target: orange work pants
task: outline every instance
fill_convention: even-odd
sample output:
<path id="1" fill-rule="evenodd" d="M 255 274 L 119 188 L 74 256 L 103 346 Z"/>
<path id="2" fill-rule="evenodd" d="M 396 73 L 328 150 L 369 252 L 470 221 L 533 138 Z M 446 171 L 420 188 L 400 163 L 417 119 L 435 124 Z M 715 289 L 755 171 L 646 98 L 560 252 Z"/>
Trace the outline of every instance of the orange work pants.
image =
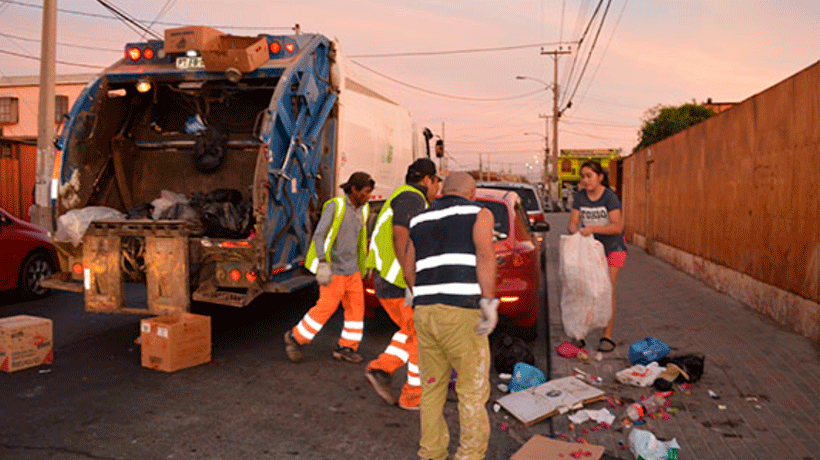
<path id="1" fill-rule="evenodd" d="M 413 320 L 413 306 L 404 305 L 404 298 L 379 298 L 380 302 L 391 319 L 400 328 L 393 336 L 389 345 L 379 357 L 368 364 L 367 371 L 380 370 L 392 374 L 399 368 L 407 364 L 407 380 L 400 395 L 399 402 L 404 407 L 417 407 L 421 392 L 421 383 L 419 375 L 417 352 L 417 342 L 415 328 Z"/>
<path id="2" fill-rule="evenodd" d="M 320 286 L 318 301 L 292 330 L 293 337 L 301 346 L 311 341 L 337 309 L 341 301 L 344 312 L 344 323 L 338 343 L 339 347 L 348 347 L 356 351 L 363 336 L 364 298 L 363 286 L 360 272 L 349 275 L 332 275 L 331 283 L 327 286 Z"/>

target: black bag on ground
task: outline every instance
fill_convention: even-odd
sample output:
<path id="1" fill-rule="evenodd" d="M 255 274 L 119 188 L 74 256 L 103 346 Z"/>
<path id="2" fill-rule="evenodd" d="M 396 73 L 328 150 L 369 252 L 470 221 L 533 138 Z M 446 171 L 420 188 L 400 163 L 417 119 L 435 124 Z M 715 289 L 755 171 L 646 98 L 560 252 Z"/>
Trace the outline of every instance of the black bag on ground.
<path id="1" fill-rule="evenodd" d="M 209 126 L 202 135 L 197 136 L 194 147 L 194 165 L 197 170 L 203 173 L 212 173 L 218 170 L 223 161 L 225 152 L 225 144 L 227 140 L 227 133 L 212 126 Z"/>
<path id="2" fill-rule="evenodd" d="M 512 374 L 514 366 L 517 362 L 524 362 L 531 365 L 535 362 L 533 354 L 523 339 L 503 333 L 499 338 L 494 356 L 494 365 L 496 372 Z"/>
<path id="3" fill-rule="evenodd" d="M 668 356 L 663 358 L 658 361 L 659 366 L 663 367 L 670 363 L 677 365 L 679 367 L 689 375 L 688 381 L 683 375 L 679 375 L 675 383 L 696 383 L 701 377 L 703 375 L 705 363 L 705 355 L 694 355 Z"/>

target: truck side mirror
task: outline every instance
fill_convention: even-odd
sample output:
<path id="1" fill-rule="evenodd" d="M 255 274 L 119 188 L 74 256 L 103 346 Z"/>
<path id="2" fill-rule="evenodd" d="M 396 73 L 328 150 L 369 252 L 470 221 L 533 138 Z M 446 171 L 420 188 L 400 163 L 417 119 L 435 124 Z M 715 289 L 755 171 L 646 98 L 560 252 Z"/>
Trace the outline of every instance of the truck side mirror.
<path id="1" fill-rule="evenodd" d="M 435 148 L 435 153 L 437 158 L 441 158 L 444 157 L 444 144 L 443 140 L 439 139 L 436 141 Z"/>

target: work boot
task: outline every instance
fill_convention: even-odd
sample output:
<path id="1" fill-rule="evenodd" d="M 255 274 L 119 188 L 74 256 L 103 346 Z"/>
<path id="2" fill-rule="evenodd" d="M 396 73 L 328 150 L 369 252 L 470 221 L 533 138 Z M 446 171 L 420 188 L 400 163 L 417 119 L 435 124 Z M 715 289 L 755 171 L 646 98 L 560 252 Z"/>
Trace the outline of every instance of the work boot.
<path id="1" fill-rule="evenodd" d="M 391 375 L 382 370 L 374 369 L 365 373 L 366 378 L 376 392 L 387 404 L 392 405 L 396 404 L 396 401 L 390 390 Z"/>
<path id="2" fill-rule="evenodd" d="M 288 357 L 292 362 L 297 363 L 301 362 L 303 358 L 301 347 L 298 343 L 293 336 L 291 331 L 289 330 L 284 334 L 285 350 Z"/>
<path id="3" fill-rule="evenodd" d="M 418 411 L 420 408 L 421 387 L 404 385 L 398 401 L 398 407 L 405 410 L 414 411 Z"/>
<path id="4" fill-rule="evenodd" d="M 363 361 L 363 357 L 357 353 L 350 347 L 340 347 L 338 345 L 336 349 L 333 353 L 333 358 L 339 360 L 346 361 L 352 363 L 360 363 Z"/>

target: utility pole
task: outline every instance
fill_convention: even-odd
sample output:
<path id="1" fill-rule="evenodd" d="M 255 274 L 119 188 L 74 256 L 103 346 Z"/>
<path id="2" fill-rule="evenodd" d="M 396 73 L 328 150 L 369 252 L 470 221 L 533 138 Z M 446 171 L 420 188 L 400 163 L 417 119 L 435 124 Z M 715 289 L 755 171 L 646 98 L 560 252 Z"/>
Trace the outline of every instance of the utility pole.
<path id="1" fill-rule="evenodd" d="M 549 183 L 550 175 L 548 169 L 550 164 L 549 147 L 549 139 L 548 135 L 549 131 L 549 121 L 550 117 L 545 114 L 539 114 L 539 118 L 545 119 L 544 144 L 544 153 L 543 176 L 542 182 L 549 187 L 550 181 Z"/>
<path id="2" fill-rule="evenodd" d="M 541 55 L 551 55 L 554 61 L 553 103 L 553 145 L 552 154 L 550 160 L 551 169 L 549 186 L 550 192 L 551 206 L 557 203 L 557 169 L 558 143 L 558 122 L 561 114 L 558 109 L 559 86 L 558 83 L 558 59 L 559 55 L 570 54 L 571 50 L 563 50 L 559 48 L 558 50 L 546 51 L 541 51 Z"/>
<path id="3" fill-rule="evenodd" d="M 42 29 L 38 117 L 37 156 L 36 160 L 35 211 L 32 217 L 34 223 L 48 230 L 54 230 L 53 217 L 51 206 L 50 187 L 54 164 L 54 150 L 52 146 L 55 122 L 55 109 L 56 51 L 56 0 L 44 0 L 42 22 Z"/>

